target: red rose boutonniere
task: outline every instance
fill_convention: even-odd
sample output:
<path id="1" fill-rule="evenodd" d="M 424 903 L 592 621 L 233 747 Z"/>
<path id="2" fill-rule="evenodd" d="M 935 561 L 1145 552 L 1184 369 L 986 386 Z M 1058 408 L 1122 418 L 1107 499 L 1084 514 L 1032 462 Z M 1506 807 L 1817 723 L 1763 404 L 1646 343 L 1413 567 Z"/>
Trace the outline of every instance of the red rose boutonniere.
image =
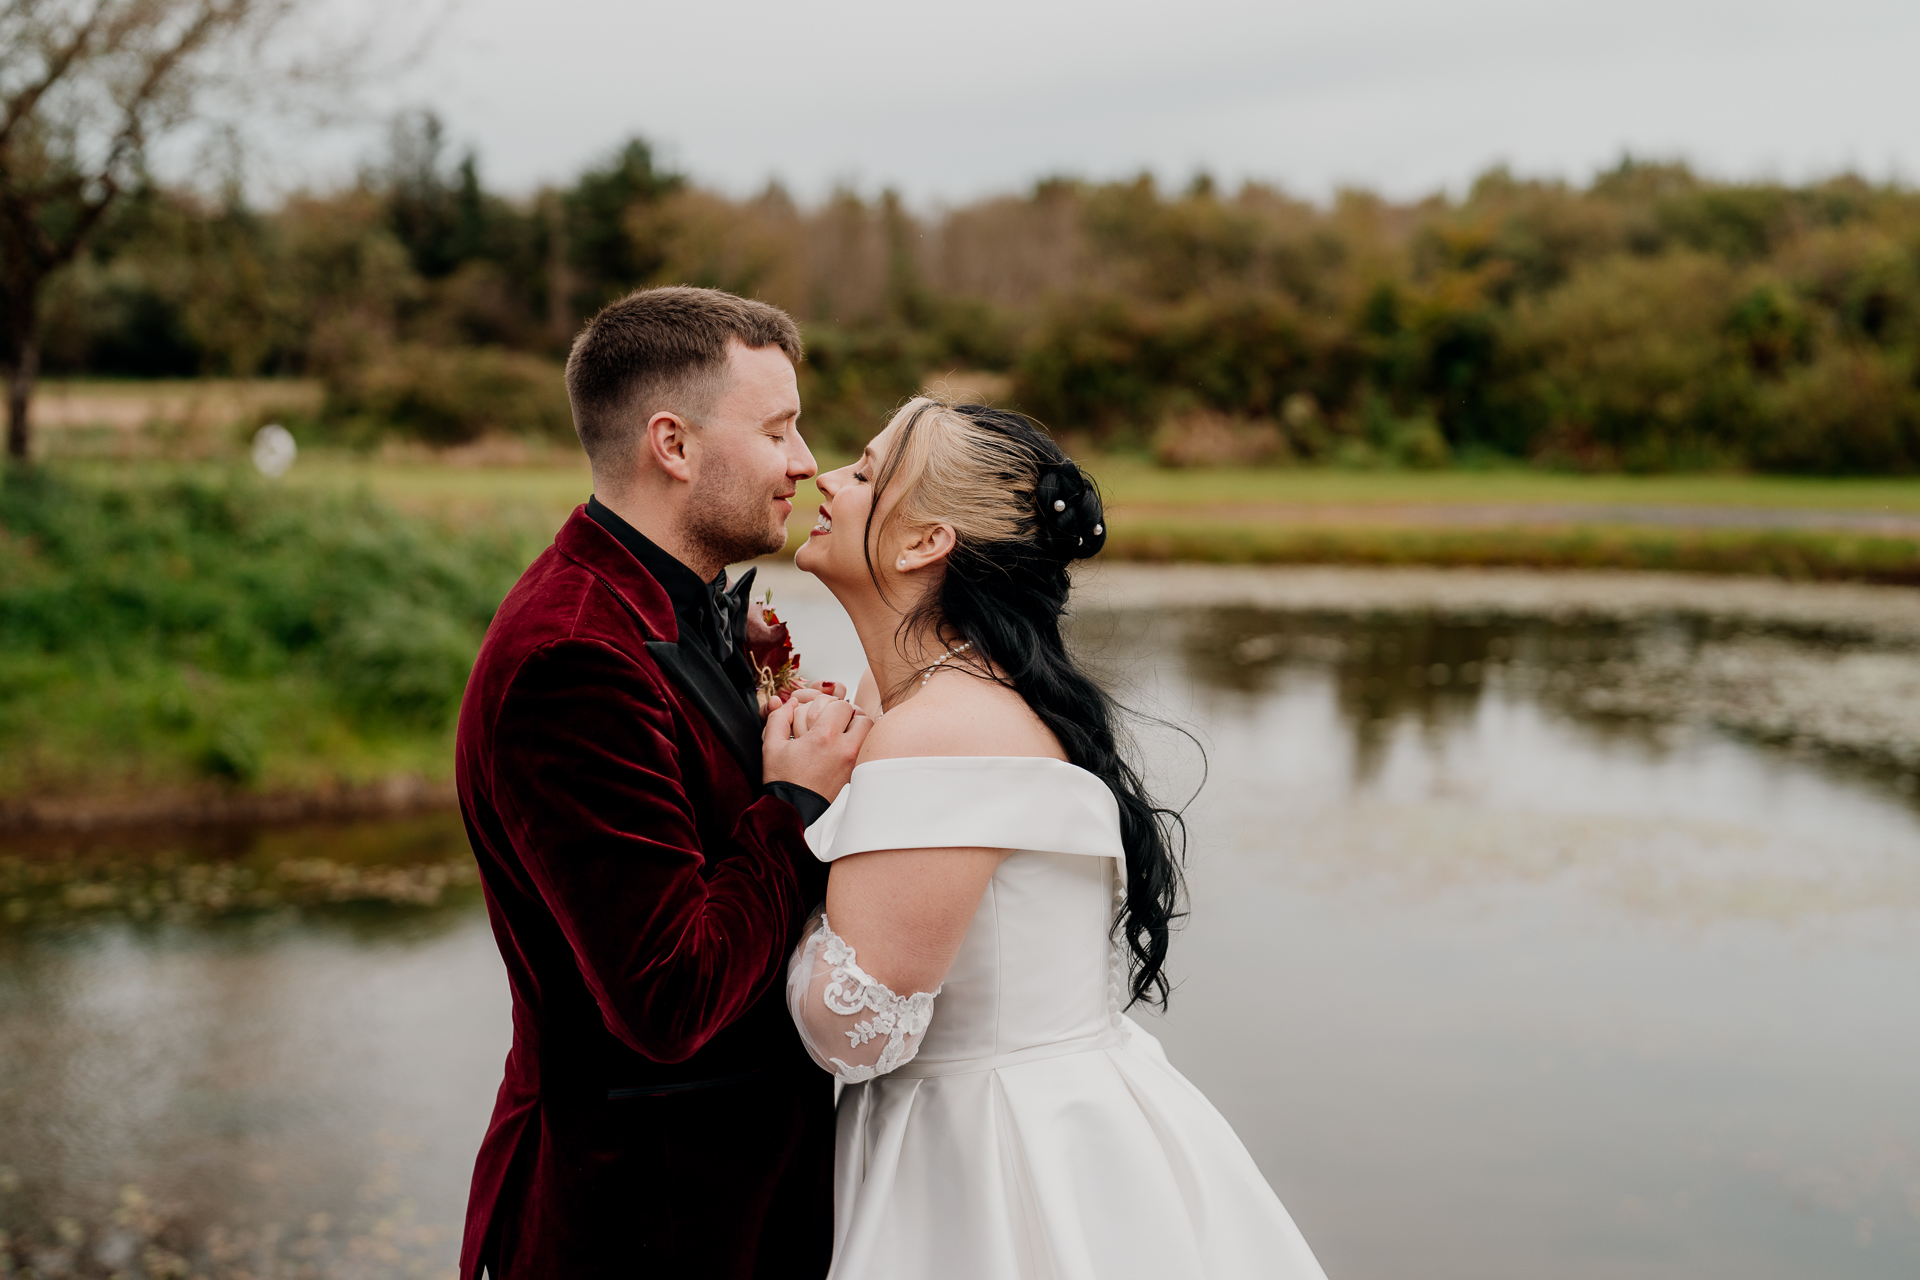
<path id="1" fill-rule="evenodd" d="M 840 686 L 834 681 L 810 682 L 801 677 L 799 670 L 800 654 L 794 651 L 790 629 L 779 618 L 771 603 L 770 589 L 764 603 L 749 613 L 746 624 L 746 647 L 759 684 L 757 695 L 760 714 L 764 718 L 774 706 L 782 704 L 801 688 L 814 687 L 831 696 L 841 696 Z"/>

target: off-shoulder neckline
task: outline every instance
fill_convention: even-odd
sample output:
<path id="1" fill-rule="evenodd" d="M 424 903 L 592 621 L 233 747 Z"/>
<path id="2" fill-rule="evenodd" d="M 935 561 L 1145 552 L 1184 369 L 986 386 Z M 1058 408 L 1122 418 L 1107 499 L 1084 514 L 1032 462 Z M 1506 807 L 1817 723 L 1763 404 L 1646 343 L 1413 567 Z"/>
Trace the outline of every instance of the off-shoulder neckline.
<path id="1" fill-rule="evenodd" d="M 1080 766 L 1056 757 L 1032 756 L 957 755 L 953 756 L 912 756 L 890 757 L 857 764 L 852 775 L 857 778 L 861 771 L 886 766 L 937 767 L 948 766 L 1047 766 L 1066 769 L 1085 776 L 1105 786 L 1098 776 Z"/>
<path id="2" fill-rule="evenodd" d="M 1094 773 L 1064 760 L 1044 756 L 902 756 L 859 764 L 826 812 L 807 831 L 808 845 L 823 862 L 870 849 L 960 846 L 1039 850 L 1059 853 L 1120 856 L 1118 806 L 1112 790 Z"/>

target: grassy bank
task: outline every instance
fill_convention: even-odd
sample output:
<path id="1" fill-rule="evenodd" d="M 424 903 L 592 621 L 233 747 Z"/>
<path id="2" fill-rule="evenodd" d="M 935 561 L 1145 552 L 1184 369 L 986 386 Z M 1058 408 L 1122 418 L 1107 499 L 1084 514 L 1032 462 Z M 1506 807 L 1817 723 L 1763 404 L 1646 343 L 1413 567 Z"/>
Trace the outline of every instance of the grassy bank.
<path id="1" fill-rule="evenodd" d="M 1616 569 L 1771 575 L 1790 579 L 1920 584 L 1920 539 L 1871 537 L 1796 530 L 1681 530 L 1599 525 L 1554 529 L 1317 528 L 1163 519 L 1116 524 L 1105 554 L 1117 560 L 1241 564 L 1333 564 L 1395 566 L 1518 567 L 1561 570 Z"/>
<path id="2" fill-rule="evenodd" d="M 370 494 L 268 486 L 239 470 L 156 468 L 105 477 L 45 469 L 0 478 L 0 807 L 25 797 L 78 796 L 109 807 L 118 796 L 338 791 L 393 777 L 446 778 L 454 717 L 469 665 L 496 604 L 540 543 L 510 527 L 460 526 L 404 513 Z"/>
<path id="3" fill-rule="evenodd" d="M 1692 507 L 1901 513 L 1920 517 L 1920 477 L 1845 478 L 1713 473 L 1648 475 L 1586 474 L 1515 466 L 1481 471 L 1354 470 L 1323 467 L 1232 467 L 1171 469 L 1130 457 L 1103 457 L 1089 464 L 1111 506 L 1177 506 L 1199 513 L 1223 505 L 1275 504 L 1388 508 L 1488 505 Z"/>
<path id="4" fill-rule="evenodd" d="M 0 478 L 0 825 L 109 816 L 276 819 L 397 807 L 446 796 L 454 718 L 468 668 L 498 600 L 592 485 L 577 452 L 492 447 L 461 452 L 309 450 L 286 481 L 272 484 L 227 463 L 74 460 Z M 1092 464 L 1110 499 L 1110 559 L 1163 562 L 1495 566 L 1553 569 L 1653 569 L 1920 585 L 1920 509 L 1920 481 L 1716 477 L 1591 477 L 1532 472 L 1367 473 L 1326 469 L 1168 470 L 1112 457 Z M 788 549 L 801 542 L 819 497 L 810 483 L 800 491 Z M 1821 525 L 1885 518 L 1898 534 Z M 1708 512 L 1719 523 L 1658 522 Z"/>
<path id="5" fill-rule="evenodd" d="M 1893 583 L 1920 583 L 1920 481 L 1731 475 L 1591 476 L 1518 469 L 1484 472 L 1362 472 L 1319 469 L 1219 469 L 1172 471 L 1122 459 L 1094 465 L 1112 514 L 1108 555 L 1116 559 L 1158 562 L 1409 565 L 1680 571 Z"/>

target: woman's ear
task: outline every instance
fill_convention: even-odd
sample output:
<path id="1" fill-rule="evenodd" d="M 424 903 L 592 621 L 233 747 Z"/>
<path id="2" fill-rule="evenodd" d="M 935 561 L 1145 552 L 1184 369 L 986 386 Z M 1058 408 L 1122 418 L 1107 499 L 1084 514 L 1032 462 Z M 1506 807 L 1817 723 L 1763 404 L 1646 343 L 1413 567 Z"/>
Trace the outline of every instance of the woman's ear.
<path id="1" fill-rule="evenodd" d="M 957 540 L 953 527 L 943 524 L 934 524 L 917 531 L 901 550 L 896 560 L 896 569 L 902 572 L 911 572 L 944 562 L 955 546 Z"/>

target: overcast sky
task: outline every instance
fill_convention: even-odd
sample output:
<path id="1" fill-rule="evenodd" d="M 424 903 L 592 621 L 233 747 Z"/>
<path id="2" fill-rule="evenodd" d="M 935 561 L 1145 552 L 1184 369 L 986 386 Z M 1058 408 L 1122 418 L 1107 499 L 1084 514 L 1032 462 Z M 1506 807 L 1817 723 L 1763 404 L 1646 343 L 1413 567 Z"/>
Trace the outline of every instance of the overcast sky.
<path id="1" fill-rule="evenodd" d="M 454 0 L 422 60 L 407 75 L 367 90 L 373 103 L 435 105 L 458 142 L 477 147 L 489 186 L 517 193 L 569 178 L 624 137 L 639 132 L 695 179 L 738 195 L 777 177 L 808 200 L 845 181 L 869 193 L 891 184 L 923 206 L 1023 188 L 1048 173 L 1112 178 L 1147 169 L 1174 183 L 1202 168 L 1231 183 L 1252 176 L 1318 199 L 1346 183 L 1404 196 L 1454 189 L 1498 161 L 1522 173 L 1583 179 L 1623 154 L 1681 158 L 1717 176 L 1802 178 L 1851 169 L 1879 179 L 1920 177 L 1920 0 L 1609 0 L 1608 4 L 1542 0 L 1321 0 L 1202 0 L 1089 4 L 1018 0 L 913 5 L 896 0 L 678 0 Z M 373 148 L 366 134 L 316 149 L 320 168 Z"/>

